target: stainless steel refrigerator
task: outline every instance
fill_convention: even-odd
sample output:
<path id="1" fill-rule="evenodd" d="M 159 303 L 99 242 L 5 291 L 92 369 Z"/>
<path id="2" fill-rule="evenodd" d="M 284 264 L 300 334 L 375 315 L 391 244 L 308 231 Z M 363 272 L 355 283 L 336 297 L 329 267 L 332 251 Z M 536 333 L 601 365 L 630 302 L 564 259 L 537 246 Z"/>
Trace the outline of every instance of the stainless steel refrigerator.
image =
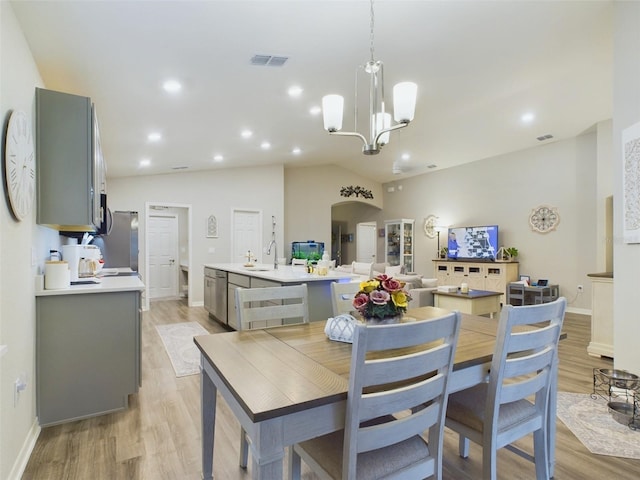
<path id="1" fill-rule="evenodd" d="M 105 263 L 104 268 L 118 268 L 129 267 L 133 272 L 138 272 L 138 212 L 130 211 L 116 211 L 111 213 L 111 226 L 107 234 L 95 238 L 93 243 L 100 247 Z"/>

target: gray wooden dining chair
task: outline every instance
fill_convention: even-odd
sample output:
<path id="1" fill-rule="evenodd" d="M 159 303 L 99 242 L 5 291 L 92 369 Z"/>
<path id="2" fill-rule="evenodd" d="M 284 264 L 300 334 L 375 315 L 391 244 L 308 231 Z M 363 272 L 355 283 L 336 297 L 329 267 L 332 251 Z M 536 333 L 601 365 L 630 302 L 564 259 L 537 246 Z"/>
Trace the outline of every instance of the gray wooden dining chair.
<path id="1" fill-rule="evenodd" d="M 354 311 L 353 301 L 356 293 L 360 290 L 360 282 L 345 282 L 347 283 L 332 282 L 331 287 L 332 310 L 334 316 L 342 314 L 348 314 Z"/>
<path id="2" fill-rule="evenodd" d="M 246 288 L 238 287 L 235 292 L 235 298 L 238 323 L 238 330 L 243 330 L 267 327 L 271 326 L 309 322 L 308 297 L 307 284 L 285 286 L 257 288 Z M 248 460 L 249 442 L 245 430 L 241 426 L 241 437 L 239 466 L 246 468 Z"/>
<path id="3" fill-rule="evenodd" d="M 255 288 L 246 288 L 238 287 L 235 292 L 236 307 L 238 322 L 238 330 L 242 330 L 279 325 L 309 322 L 308 297 L 307 284 Z"/>
<path id="4" fill-rule="evenodd" d="M 557 348 L 566 308 L 566 299 L 562 297 L 552 303 L 515 307 L 509 304 L 503 307 L 499 321 L 497 341 L 491 364 L 489 381 L 450 395 L 445 425 L 460 434 L 459 450 L 462 457 L 468 457 L 469 439 L 483 446 L 483 480 L 496 480 L 496 466 L 497 450 L 504 447 L 534 462 L 537 480 L 550 479 L 548 440 L 548 425 L 556 419 L 548 417 L 551 385 L 557 365 Z M 534 457 L 511 445 L 514 441 L 532 433 L 534 441 Z"/>
<path id="5" fill-rule="evenodd" d="M 322 478 L 343 479 L 364 479 L 377 478 L 413 479 L 431 477 L 441 479 L 444 417 L 446 408 L 448 380 L 451 372 L 460 325 L 460 312 L 453 312 L 436 319 L 406 323 L 379 325 L 357 324 L 354 335 L 344 429 L 294 445 L 289 450 L 289 478 L 299 480 L 302 460 Z M 427 434 L 428 442 L 422 437 Z"/>

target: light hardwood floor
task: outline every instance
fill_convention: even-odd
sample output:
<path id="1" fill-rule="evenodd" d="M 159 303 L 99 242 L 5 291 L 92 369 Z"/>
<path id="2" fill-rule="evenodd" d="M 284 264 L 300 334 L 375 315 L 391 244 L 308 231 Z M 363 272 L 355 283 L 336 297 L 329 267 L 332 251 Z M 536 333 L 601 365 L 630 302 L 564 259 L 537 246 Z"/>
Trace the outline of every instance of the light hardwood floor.
<path id="1" fill-rule="evenodd" d="M 200 426 L 199 375 L 176 378 L 154 325 L 196 320 L 212 333 L 224 331 L 223 327 L 208 318 L 203 308 L 189 308 L 181 301 L 159 301 L 151 303 L 151 309 L 143 315 L 142 351 L 143 357 L 142 386 L 138 394 L 130 396 L 130 407 L 125 411 L 43 429 L 27 466 L 23 479 L 45 480 L 126 479 L 163 480 L 195 480 L 200 478 Z M 558 420 L 556 479 L 599 479 L 634 480 L 640 477 L 640 461 L 591 454 L 563 424 Z M 564 325 L 569 338 L 561 342 L 560 355 L 559 390 L 590 394 L 592 386 L 592 368 L 597 367 L 612 367 L 612 361 L 587 356 L 586 349 L 590 333 L 590 317 L 568 314 Z M 214 474 L 217 480 L 250 480 L 250 470 L 238 468 L 239 426 L 224 401 L 219 399 L 216 429 L 216 455 L 214 461 Z M 444 480 L 481 479 L 481 452 L 478 446 L 471 444 L 471 455 L 467 460 L 457 456 L 457 436 L 448 431 L 445 440 Z M 498 455 L 498 478 L 502 480 L 529 480 L 535 477 L 533 465 L 510 452 L 502 449 Z M 303 466 L 303 479 L 310 480 L 317 478 Z M 517 444 L 531 450 L 532 441 L 526 440 Z"/>

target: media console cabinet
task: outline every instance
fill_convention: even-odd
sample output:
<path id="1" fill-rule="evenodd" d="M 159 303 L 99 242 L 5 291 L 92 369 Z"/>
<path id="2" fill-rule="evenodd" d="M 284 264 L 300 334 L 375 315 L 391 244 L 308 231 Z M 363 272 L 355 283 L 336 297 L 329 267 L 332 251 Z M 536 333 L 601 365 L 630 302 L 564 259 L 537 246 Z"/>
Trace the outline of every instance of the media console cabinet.
<path id="1" fill-rule="evenodd" d="M 500 303 L 506 304 L 506 292 L 508 283 L 519 280 L 519 262 L 476 262 L 453 260 L 434 260 L 434 269 L 435 277 L 439 286 L 444 285 L 459 286 L 463 283 L 467 283 L 469 288 L 472 289 L 501 292 Z"/>

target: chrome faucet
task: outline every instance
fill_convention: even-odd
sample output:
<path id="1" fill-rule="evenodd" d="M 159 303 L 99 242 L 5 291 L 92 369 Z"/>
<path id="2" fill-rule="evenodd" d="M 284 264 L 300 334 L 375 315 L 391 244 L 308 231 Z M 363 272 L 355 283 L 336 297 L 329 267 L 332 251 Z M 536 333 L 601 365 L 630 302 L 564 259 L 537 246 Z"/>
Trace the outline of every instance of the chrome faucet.
<path id="1" fill-rule="evenodd" d="M 277 244 L 275 238 L 275 229 L 276 225 L 275 216 L 272 216 L 272 238 L 268 246 L 266 254 L 270 256 L 272 247 L 274 247 L 274 269 L 278 269 L 278 265 Z"/>
<path id="2" fill-rule="evenodd" d="M 268 247 L 267 251 L 267 255 L 271 254 L 271 249 L 273 245 L 274 248 L 274 269 L 278 269 L 278 268 L 277 245 L 275 239 L 272 239 L 269 244 Z"/>

